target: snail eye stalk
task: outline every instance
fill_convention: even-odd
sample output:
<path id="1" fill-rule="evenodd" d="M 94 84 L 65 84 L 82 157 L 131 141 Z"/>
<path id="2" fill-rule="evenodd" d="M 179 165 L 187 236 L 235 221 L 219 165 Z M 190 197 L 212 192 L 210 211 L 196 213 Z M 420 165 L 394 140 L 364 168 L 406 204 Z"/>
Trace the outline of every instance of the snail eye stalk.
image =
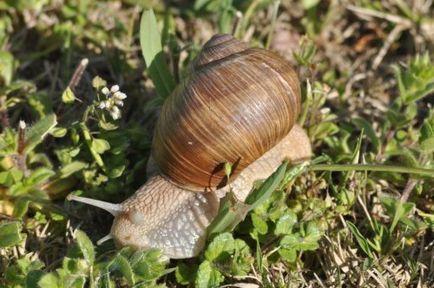
<path id="1" fill-rule="evenodd" d="M 77 196 L 75 195 L 68 195 L 66 199 L 69 201 L 74 201 L 83 203 L 100 208 L 110 213 L 114 216 L 116 217 L 118 215 L 123 211 L 122 208 L 121 204 L 115 204 L 107 202 L 89 198 Z"/>

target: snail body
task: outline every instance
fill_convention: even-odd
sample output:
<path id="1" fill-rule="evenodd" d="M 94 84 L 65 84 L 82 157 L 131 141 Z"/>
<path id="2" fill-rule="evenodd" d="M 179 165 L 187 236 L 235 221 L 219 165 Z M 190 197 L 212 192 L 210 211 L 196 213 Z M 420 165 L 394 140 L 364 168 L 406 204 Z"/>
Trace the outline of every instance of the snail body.
<path id="1" fill-rule="evenodd" d="M 300 93 L 298 77 L 284 59 L 268 50 L 253 48 L 229 35 L 215 35 L 205 45 L 193 64 L 190 75 L 175 90 L 164 103 L 155 130 L 148 173 L 149 179 L 134 195 L 119 205 L 71 195 L 69 199 L 87 203 L 105 209 L 115 216 L 110 234 L 101 240 L 112 238 L 118 246 L 132 246 L 138 249 L 149 248 L 161 248 L 169 258 L 186 258 L 198 255 L 206 240 L 206 229 L 216 215 L 219 207 L 219 198 L 231 189 L 242 202 L 252 188 L 253 181 L 269 177 L 284 159 L 294 162 L 309 158 L 311 154 L 310 142 L 304 130 L 295 124 L 300 108 Z M 231 183 L 227 183 L 223 167 L 226 162 L 232 165 Z"/>

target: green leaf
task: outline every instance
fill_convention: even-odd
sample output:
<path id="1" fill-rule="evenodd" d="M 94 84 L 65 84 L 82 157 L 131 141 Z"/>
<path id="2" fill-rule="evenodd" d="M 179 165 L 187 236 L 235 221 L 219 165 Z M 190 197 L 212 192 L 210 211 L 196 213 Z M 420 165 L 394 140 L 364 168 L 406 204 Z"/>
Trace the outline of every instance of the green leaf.
<path id="1" fill-rule="evenodd" d="M 17 259 L 16 260 L 15 264 L 9 263 L 4 267 L 5 271 L 2 278 L 2 283 L 0 286 L 3 287 L 39 287 L 36 282 L 28 284 L 29 280 L 25 278 L 31 277 L 36 280 L 39 281 L 32 272 L 33 270 L 40 271 L 44 267 L 43 263 L 36 259 L 30 260 L 31 254 L 21 255 L 21 258 Z M 6 282 L 6 286 L 1 286 L 1 285 Z"/>
<path id="2" fill-rule="evenodd" d="M 421 142 L 420 145 L 421 148 L 425 154 L 429 154 L 433 152 L 434 152 L 434 137 L 431 137 Z"/>
<path id="3" fill-rule="evenodd" d="M 13 77 L 14 71 L 14 58 L 12 54 L 6 51 L 0 51 L 0 79 L 7 87 L 11 82 Z"/>
<path id="4" fill-rule="evenodd" d="M 348 221 L 346 221 L 346 223 L 351 232 L 356 239 L 356 240 L 359 245 L 359 246 L 365 253 L 369 258 L 373 259 L 374 257 L 367 239 L 362 235 L 356 226 L 352 223 Z"/>
<path id="5" fill-rule="evenodd" d="M 170 95 L 175 88 L 176 84 L 167 66 L 163 53 L 161 42 L 161 37 L 159 32 L 157 22 L 153 10 L 151 9 L 143 12 L 140 25 L 140 39 L 141 49 L 148 69 L 149 75 L 153 82 L 159 96 L 165 98 Z"/>
<path id="6" fill-rule="evenodd" d="M 0 226 L 0 247 L 5 248 L 3 247 L 8 247 L 20 244 L 25 238 L 25 234 L 21 234 L 22 226 L 19 222 L 12 222 L 10 223 L 1 223 Z"/>
<path id="7" fill-rule="evenodd" d="M 319 246 L 318 242 L 321 237 L 321 233 L 316 222 L 311 221 L 307 223 L 303 223 L 300 227 L 300 233 L 297 233 L 286 235 L 281 239 L 279 253 L 286 261 L 291 262 L 296 262 L 297 251 L 311 251 L 317 249 Z"/>
<path id="8" fill-rule="evenodd" d="M 434 67 L 431 61 L 428 53 L 421 55 L 417 55 L 409 62 L 408 67 L 405 71 L 402 71 L 399 66 L 395 65 L 392 67 L 395 73 L 395 76 L 397 80 L 400 93 L 400 98 L 403 104 L 406 105 L 419 100 L 434 92 Z"/>
<path id="9" fill-rule="evenodd" d="M 29 272 L 26 277 L 26 288 L 38 288 L 38 283 L 42 278 L 45 274 L 42 270 L 33 270 Z"/>
<path id="10" fill-rule="evenodd" d="M 297 258 L 297 251 L 296 246 L 298 241 L 298 237 L 295 235 L 286 235 L 281 239 L 280 244 L 280 248 L 278 251 L 279 255 L 280 255 L 287 261 L 291 263 L 295 262 Z"/>
<path id="11" fill-rule="evenodd" d="M 100 127 L 105 130 L 108 131 L 116 130 L 118 127 L 118 126 L 110 122 L 107 122 L 103 120 L 100 120 L 98 124 L 99 126 Z"/>
<path id="12" fill-rule="evenodd" d="M 236 239 L 235 242 L 235 253 L 233 257 L 232 256 L 231 270 L 231 274 L 234 275 L 239 276 L 243 276 L 248 275 L 251 269 L 254 260 L 250 252 L 250 248 L 249 247 L 244 241 L 240 239 Z"/>
<path id="13" fill-rule="evenodd" d="M 110 145 L 109 142 L 103 139 L 101 139 L 93 138 L 92 141 L 91 147 L 95 152 L 99 154 L 103 154 L 106 151 L 110 149 Z"/>
<path id="14" fill-rule="evenodd" d="M 15 153 L 16 147 L 16 132 L 9 128 L 5 128 L 1 134 L 0 135 L 0 156 L 4 156 Z"/>
<path id="15" fill-rule="evenodd" d="M 75 236 L 77 240 L 78 245 L 84 257 L 87 261 L 89 264 L 93 264 L 95 257 L 94 247 L 91 241 L 88 237 L 83 231 L 79 230 L 77 230 L 75 234 Z"/>
<path id="16" fill-rule="evenodd" d="M 211 237 L 216 234 L 232 231 L 242 220 L 244 220 L 247 214 L 250 209 L 250 206 L 245 204 L 237 199 L 230 191 L 221 201 L 220 207 L 217 215 L 207 229 L 208 237 Z"/>
<path id="17" fill-rule="evenodd" d="M 396 199 L 389 197 L 383 197 L 381 200 L 388 213 L 391 217 L 393 217 L 392 223 L 390 227 L 390 233 L 394 230 L 399 221 L 403 220 L 404 218 L 408 216 L 411 211 L 416 207 L 415 203 L 409 202 L 403 202 L 398 199 Z"/>
<path id="18" fill-rule="evenodd" d="M 205 252 L 205 258 L 210 261 L 213 261 L 221 257 L 226 257 L 233 253 L 235 248 L 235 242 L 231 233 L 222 233 L 214 238 L 210 244 L 208 246 Z"/>
<path id="19" fill-rule="evenodd" d="M 433 137 L 434 137 L 434 113 L 430 118 L 425 120 L 420 130 L 420 136 L 419 141 L 422 142 Z"/>
<path id="20" fill-rule="evenodd" d="M 262 217 L 254 213 L 252 213 L 251 216 L 252 222 L 256 232 L 262 235 L 264 235 L 267 233 L 268 229 L 268 227 L 267 222 L 262 219 Z"/>
<path id="21" fill-rule="evenodd" d="M 318 242 L 320 239 L 322 235 L 317 223 L 313 221 L 311 221 L 306 224 L 302 226 L 307 228 L 304 229 L 304 237 L 303 241 L 301 241 L 298 247 L 298 249 L 304 251 L 311 250 L 311 251 L 316 249 L 319 247 Z"/>
<path id="22" fill-rule="evenodd" d="M 65 136 L 67 132 L 67 129 L 62 127 L 55 127 L 50 131 L 50 135 L 52 135 L 52 136 L 57 138 L 61 138 Z"/>
<path id="23" fill-rule="evenodd" d="M 278 169 L 269 177 L 262 184 L 259 189 L 255 190 L 250 194 L 248 196 L 245 201 L 246 204 L 251 205 L 250 209 L 252 210 L 258 206 L 265 201 L 278 186 L 282 180 L 283 180 L 288 163 L 286 160 L 284 163 L 280 165 Z"/>
<path id="24" fill-rule="evenodd" d="M 107 83 L 104 79 L 99 76 L 95 76 L 92 80 L 92 86 L 96 89 L 101 89 L 107 85 Z"/>
<path id="25" fill-rule="evenodd" d="M 311 9 L 318 5 L 320 1 L 318 0 L 303 0 L 302 3 L 303 6 L 306 10 Z"/>
<path id="26" fill-rule="evenodd" d="M 16 167 L 14 167 L 7 171 L 1 172 L 0 173 L 0 184 L 9 187 L 16 183 L 20 182 L 24 174 L 23 173 L 23 172 Z"/>
<path id="27" fill-rule="evenodd" d="M 55 114 L 51 114 L 41 119 L 28 130 L 26 134 L 26 140 L 24 152 L 28 153 L 34 149 L 36 145 L 38 145 L 45 137 L 57 123 Z"/>
<path id="28" fill-rule="evenodd" d="M 375 132 L 370 122 L 363 118 L 357 117 L 353 118 L 352 117 L 352 122 L 360 129 L 364 131 L 374 147 L 376 153 L 378 150 L 380 145 L 380 141 Z"/>
<path id="29" fill-rule="evenodd" d="M 92 137 L 88 128 L 85 124 L 86 123 L 80 123 L 80 127 L 82 131 L 83 135 L 83 136 L 90 151 L 95 161 L 100 167 L 104 167 L 104 163 L 101 157 L 92 146 Z"/>
<path id="30" fill-rule="evenodd" d="M 18 198 L 15 203 L 13 212 L 13 216 L 20 219 L 27 213 L 30 201 L 25 197 L 21 197 L 23 198 Z"/>
<path id="31" fill-rule="evenodd" d="M 424 222 L 428 225 L 430 229 L 434 229 L 434 214 L 425 213 L 421 211 L 418 211 L 418 215 L 423 218 Z"/>
<path id="32" fill-rule="evenodd" d="M 229 178 L 232 172 L 232 165 L 230 163 L 226 162 L 225 161 L 224 166 L 225 175 L 228 179 Z"/>
<path id="33" fill-rule="evenodd" d="M 75 96 L 73 92 L 70 88 L 69 85 L 64 91 L 62 94 L 62 101 L 67 104 L 73 103 L 75 100 Z"/>
<path id="34" fill-rule="evenodd" d="M 297 217 L 295 213 L 291 211 L 287 211 L 283 216 L 278 219 L 274 233 L 276 235 L 289 234 L 292 232 L 292 228 L 297 221 Z"/>
<path id="35" fill-rule="evenodd" d="M 223 282 L 224 278 L 222 274 L 217 270 L 213 268 L 211 263 L 207 260 L 205 260 L 200 264 L 195 281 L 195 286 L 196 288 L 200 288 L 219 287 L 219 285 Z"/>
<path id="36" fill-rule="evenodd" d="M 201 9 L 211 1 L 212 0 L 195 0 L 194 7 L 195 10 L 199 10 Z"/>
<path id="37" fill-rule="evenodd" d="M 60 174 L 60 178 L 65 178 L 71 175 L 88 167 L 88 164 L 84 162 L 78 161 L 74 161 L 62 167 L 59 172 Z"/>
<path id="38" fill-rule="evenodd" d="M 41 288 L 63 288 L 60 282 L 60 280 L 56 275 L 56 274 L 52 272 L 44 275 L 38 282 L 38 286 Z"/>
<path id="39" fill-rule="evenodd" d="M 119 269 L 124 277 L 127 279 L 129 285 L 132 286 L 135 284 L 134 275 L 134 274 L 133 270 L 130 264 L 126 258 L 120 254 L 118 254 L 115 259 L 115 262 L 114 262 L 119 268 Z"/>
<path id="40" fill-rule="evenodd" d="M 126 165 L 121 165 L 114 167 L 109 167 L 111 168 L 107 169 L 104 170 L 107 176 L 113 179 L 116 178 L 120 177 L 123 173 L 126 167 Z"/>
<path id="41" fill-rule="evenodd" d="M 189 263 L 188 265 L 182 262 L 177 265 L 176 273 L 175 271 L 176 280 L 178 283 L 182 285 L 186 285 L 194 283 L 194 278 L 195 280 L 198 268 L 198 266 L 197 265 Z"/>
<path id="42" fill-rule="evenodd" d="M 300 42 L 301 42 L 299 50 L 294 52 L 293 55 L 298 64 L 303 66 L 307 66 L 311 65 L 313 58 L 314 57 L 316 52 L 317 46 L 314 42 L 314 41 L 306 37 L 303 37 Z"/>
<path id="43" fill-rule="evenodd" d="M 134 273 L 138 276 L 142 277 L 143 280 L 149 281 L 153 281 L 161 277 L 165 272 L 166 260 L 162 256 L 160 250 L 154 249 L 143 251 L 138 251 L 133 254 L 129 262 L 133 269 Z M 128 251 L 127 249 L 123 251 Z"/>
<path id="44" fill-rule="evenodd" d="M 246 199 L 245 204 L 236 199 L 233 195 L 233 193 L 228 193 L 223 199 L 220 206 L 218 214 L 208 228 L 207 228 L 209 236 L 220 233 L 230 231 L 243 220 L 247 214 L 247 212 L 262 204 L 265 200 L 269 198 L 271 194 L 278 186 L 283 179 L 288 162 L 286 161 L 266 180 L 265 180 L 259 188 L 251 193 Z"/>
<path id="45" fill-rule="evenodd" d="M 47 180 L 54 175 L 55 175 L 55 172 L 52 170 L 44 167 L 40 167 L 40 168 L 35 169 L 29 177 L 25 180 L 26 184 L 31 185 L 35 185 L 44 183 Z"/>
<path id="46" fill-rule="evenodd" d="M 297 177 L 303 173 L 308 169 L 310 163 L 307 161 L 300 164 L 293 166 L 286 172 L 282 181 L 281 180 L 281 184 L 280 189 L 283 189 L 288 186 L 287 185 Z"/>

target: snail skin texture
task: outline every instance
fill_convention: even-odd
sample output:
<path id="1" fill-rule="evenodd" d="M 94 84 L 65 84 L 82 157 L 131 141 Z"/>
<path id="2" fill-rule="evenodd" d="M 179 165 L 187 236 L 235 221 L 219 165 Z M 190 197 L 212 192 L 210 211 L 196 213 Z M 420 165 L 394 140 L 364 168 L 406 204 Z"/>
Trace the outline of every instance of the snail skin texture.
<path id="1" fill-rule="evenodd" d="M 247 44 L 227 35 L 218 34 L 212 37 L 205 45 L 192 66 L 190 75 L 180 84 L 165 102 L 156 125 L 150 159 L 147 167 L 149 179 L 135 194 L 120 204 L 112 204 L 97 200 L 70 195 L 68 199 L 86 203 L 102 208 L 115 216 L 110 234 L 98 242 L 113 238 L 117 246 L 131 246 L 137 249 L 158 248 L 169 258 L 187 258 L 195 256 L 202 250 L 206 239 L 206 229 L 217 214 L 220 199 L 231 189 L 239 200 L 245 200 L 255 181 L 268 178 L 285 158 L 294 163 L 311 158 L 311 147 L 309 139 L 304 130 L 295 124 L 300 110 L 300 90 L 297 76 L 285 59 L 265 49 L 249 48 Z M 231 184 L 227 182 L 223 169 L 224 163 L 232 164 Z"/>

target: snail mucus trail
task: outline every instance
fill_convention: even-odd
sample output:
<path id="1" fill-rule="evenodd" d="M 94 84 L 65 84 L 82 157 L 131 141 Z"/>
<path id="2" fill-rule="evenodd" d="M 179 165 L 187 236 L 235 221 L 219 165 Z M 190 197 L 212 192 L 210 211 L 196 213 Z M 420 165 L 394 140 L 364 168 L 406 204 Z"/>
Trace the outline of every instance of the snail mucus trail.
<path id="1" fill-rule="evenodd" d="M 203 247 L 206 239 L 206 229 L 216 215 L 220 199 L 231 189 L 239 200 L 244 201 L 256 180 L 266 179 L 286 158 L 295 163 L 311 157 L 310 141 L 303 129 L 295 124 L 300 110 L 300 90 L 298 77 L 286 60 L 274 53 L 265 49 L 253 48 L 229 35 L 218 34 L 212 37 L 205 45 L 194 62 L 190 74 L 165 101 L 156 125 L 148 168 L 148 181 L 123 203 L 116 204 L 70 195 L 68 199 L 85 203 L 104 209 L 112 214 L 115 218 L 109 235 L 97 242 L 113 238 L 117 246 L 131 246 L 137 249 L 160 248 L 168 258 L 189 258 L 197 255 Z M 231 163 L 233 167 L 229 185 L 222 167 L 224 163 Z"/>

